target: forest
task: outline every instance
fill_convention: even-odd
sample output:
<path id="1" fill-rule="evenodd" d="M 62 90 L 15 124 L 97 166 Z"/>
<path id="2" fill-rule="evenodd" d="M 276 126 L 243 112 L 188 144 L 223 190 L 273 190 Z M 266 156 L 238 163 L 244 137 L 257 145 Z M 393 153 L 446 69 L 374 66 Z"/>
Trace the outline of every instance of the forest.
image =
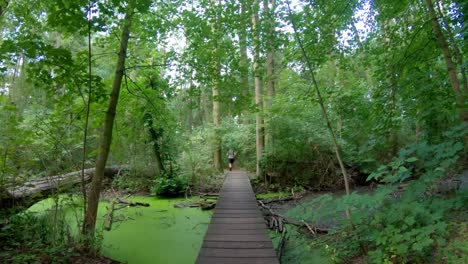
<path id="1" fill-rule="evenodd" d="M 228 151 L 235 152 L 234 169 L 248 172 L 280 263 L 468 263 L 468 44 L 468 1 L 457 0 L 217 0 L 0 0 L 0 263 L 194 263 L 228 169 Z"/>

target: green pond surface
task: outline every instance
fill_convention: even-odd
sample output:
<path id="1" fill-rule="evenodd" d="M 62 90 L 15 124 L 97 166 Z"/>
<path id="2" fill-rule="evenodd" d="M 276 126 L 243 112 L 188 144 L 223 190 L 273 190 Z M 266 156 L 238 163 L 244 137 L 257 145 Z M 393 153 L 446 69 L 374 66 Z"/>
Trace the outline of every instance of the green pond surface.
<path id="1" fill-rule="evenodd" d="M 111 231 L 102 231 L 103 238 L 101 252 L 105 256 L 115 260 L 131 264 L 160 263 L 194 263 L 199 251 L 211 217 L 211 212 L 202 211 L 197 208 L 174 208 L 174 204 L 188 201 L 184 199 L 161 199 L 153 197 L 133 197 L 128 200 L 150 203 L 150 207 L 127 207 L 114 211 L 114 221 Z M 82 217 L 82 210 L 77 205 L 81 203 L 78 199 L 67 196 L 61 196 L 60 203 L 63 209 L 63 216 L 72 229 L 78 230 L 77 223 Z M 46 199 L 32 206 L 28 211 L 32 212 L 43 213 L 55 205 L 53 199 Z M 107 211 L 106 207 L 108 203 L 102 201 L 99 205 L 97 228 L 102 230 L 103 221 Z M 123 205 L 116 205 L 116 208 L 123 207 Z"/>

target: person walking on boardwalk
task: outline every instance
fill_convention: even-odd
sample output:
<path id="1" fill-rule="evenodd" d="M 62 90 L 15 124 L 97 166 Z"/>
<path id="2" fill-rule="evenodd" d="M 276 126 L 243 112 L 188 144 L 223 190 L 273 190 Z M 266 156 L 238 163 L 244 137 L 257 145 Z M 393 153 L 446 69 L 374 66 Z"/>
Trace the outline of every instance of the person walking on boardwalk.
<path id="1" fill-rule="evenodd" d="M 229 169 L 231 172 L 234 165 L 235 157 L 235 152 L 231 149 L 229 149 L 227 153 L 228 158 L 229 162 Z"/>

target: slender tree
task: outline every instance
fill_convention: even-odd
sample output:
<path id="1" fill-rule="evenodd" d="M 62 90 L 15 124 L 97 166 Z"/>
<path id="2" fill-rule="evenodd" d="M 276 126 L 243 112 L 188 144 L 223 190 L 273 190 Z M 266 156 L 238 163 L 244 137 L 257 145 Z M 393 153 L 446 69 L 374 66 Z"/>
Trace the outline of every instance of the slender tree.
<path id="1" fill-rule="evenodd" d="M 213 156 L 214 168 L 218 171 L 222 171 L 221 146 L 221 138 L 219 129 L 220 125 L 220 95 L 219 90 L 220 68 L 219 47 L 218 40 L 220 21 L 219 16 L 222 15 L 218 11 L 219 5 L 218 7 L 215 0 L 211 0 L 211 7 L 213 11 L 213 15 L 211 23 L 212 43 L 213 47 L 212 52 L 212 89 L 213 111 L 213 121 L 214 129 Z"/>
<path id="2" fill-rule="evenodd" d="M 249 24 L 248 13 L 248 9 L 246 0 L 241 0 L 241 9 L 240 20 L 241 22 L 238 28 L 239 33 L 240 59 L 241 77 L 242 91 L 242 95 L 245 102 L 250 99 L 249 73 L 249 60 L 247 54 L 247 25 Z M 245 106 L 243 113 L 243 123 L 248 125 L 247 111 Z"/>
<path id="3" fill-rule="evenodd" d="M 254 56 L 254 66 L 255 94 L 255 103 L 257 108 L 256 117 L 256 173 L 257 177 L 262 177 L 264 173 L 261 164 L 264 146 L 263 113 L 263 100 L 262 96 L 263 92 L 263 84 L 261 68 L 260 53 L 261 49 L 260 36 L 260 28 L 258 12 L 259 8 L 259 0 L 254 0 L 252 4 L 252 30 L 253 34 Z"/>
<path id="4" fill-rule="evenodd" d="M 132 2 L 127 7 L 125 16 L 122 22 L 123 26 L 122 32 L 120 40 L 120 45 L 117 62 L 114 78 L 112 86 L 112 90 L 106 114 L 104 126 L 100 141 L 99 153 L 94 175 L 92 179 L 91 186 L 88 197 L 88 206 L 86 210 L 84 229 L 84 234 L 91 234 L 94 232 L 102 182 L 112 139 L 112 133 L 121 86 L 125 68 L 125 63 L 132 19 L 134 12 Z"/>
<path id="5" fill-rule="evenodd" d="M 465 96 L 461 88 L 460 82 L 457 76 L 456 68 L 457 68 L 452 55 L 449 48 L 446 38 L 443 33 L 440 25 L 438 21 L 436 12 L 432 0 L 425 0 L 425 2 L 431 22 L 432 27 L 440 49 L 441 49 L 446 66 L 451 86 L 453 91 L 455 95 L 457 106 L 459 113 L 459 117 L 460 121 L 468 121 L 468 109 L 465 105 Z"/>
<path id="6" fill-rule="evenodd" d="M 266 63 L 266 73 L 267 95 L 265 102 L 265 108 L 267 108 L 271 105 L 273 98 L 275 94 L 276 78 L 275 67 L 275 39 L 276 35 L 275 28 L 275 18 L 276 0 L 271 0 L 271 9 L 269 6 L 269 0 L 264 0 L 264 10 L 266 21 L 265 25 L 266 25 L 267 46 L 266 47 L 267 54 Z M 272 137 L 270 129 L 266 123 L 265 136 L 265 146 L 269 148 L 272 141 Z M 265 123 L 269 122 L 268 118 Z"/>

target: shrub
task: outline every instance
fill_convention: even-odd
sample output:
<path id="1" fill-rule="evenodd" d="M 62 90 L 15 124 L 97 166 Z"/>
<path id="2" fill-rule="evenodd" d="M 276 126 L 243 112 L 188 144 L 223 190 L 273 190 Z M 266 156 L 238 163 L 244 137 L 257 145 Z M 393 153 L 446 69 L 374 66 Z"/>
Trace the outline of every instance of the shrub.
<path id="1" fill-rule="evenodd" d="M 23 213 L 14 216 L 9 219 L 9 223 L 0 230 L 0 249 L 3 253 L 0 257 L 0 262 L 5 263 L 68 263 L 70 258 L 76 255 L 75 246 L 75 242 L 71 233 L 70 228 L 66 223 L 64 219 L 59 219 L 52 221 L 46 216 L 37 216 L 31 213 Z"/>
<path id="2" fill-rule="evenodd" d="M 184 194 L 188 186 L 188 182 L 186 178 L 181 176 L 175 175 L 164 175 L 161 177 L 159 177 L 154 180 L 154 184 L 152 188 L 152 194 L 160 196 L 171 197 L 176 197 Z"/>
<path id="3" fill-rule="evenodd" d="M 460 155 L 463 150 L 463 136 L 466 132 L 466 127 L 458 127 L 448 133 L 445 141 L 439 144 L 432 145 L 424 143 L 415 144 L 401 150 L 398 156 L 393 159 L 389 164 L 382 166 L 368 177 L 386 184 L 380 186 L 374 194 L 360 194 L 356 193 L 334 200 L 330 196 L 322 198 L 318 201 L 319 206 L 324 206 L 331 209 L 322 215 L 311 217 L 316 221 L 325 217 L 338 216 L 347 208 L 351 211 L 352 223 L 344 219 L 337 229 L 333 233 L 334 240 L 328 244 L 327 250 L 334 261 L 343 262 L 359 255 L 366 254 L 370 263 L 427 263 L 437 257 L 441 259 L 449 259 L 445 254 L 449 252 L 459 252 L 459 247 L 453 246 L 453 250 L 442 250 L 448 242 L 449 228 L 455 222 L 449 215 L 454 212 L 462 210 L 468 199 L 467 191 L 454 191 L 448 194 L 442 194 L 434 191 L 444 178 L 453 173 L 457 166 Z M 403 189 L 399 188 L 401 183 L 405 183 Z M 434 255 L 439 250 L 439 256 Z"/>

